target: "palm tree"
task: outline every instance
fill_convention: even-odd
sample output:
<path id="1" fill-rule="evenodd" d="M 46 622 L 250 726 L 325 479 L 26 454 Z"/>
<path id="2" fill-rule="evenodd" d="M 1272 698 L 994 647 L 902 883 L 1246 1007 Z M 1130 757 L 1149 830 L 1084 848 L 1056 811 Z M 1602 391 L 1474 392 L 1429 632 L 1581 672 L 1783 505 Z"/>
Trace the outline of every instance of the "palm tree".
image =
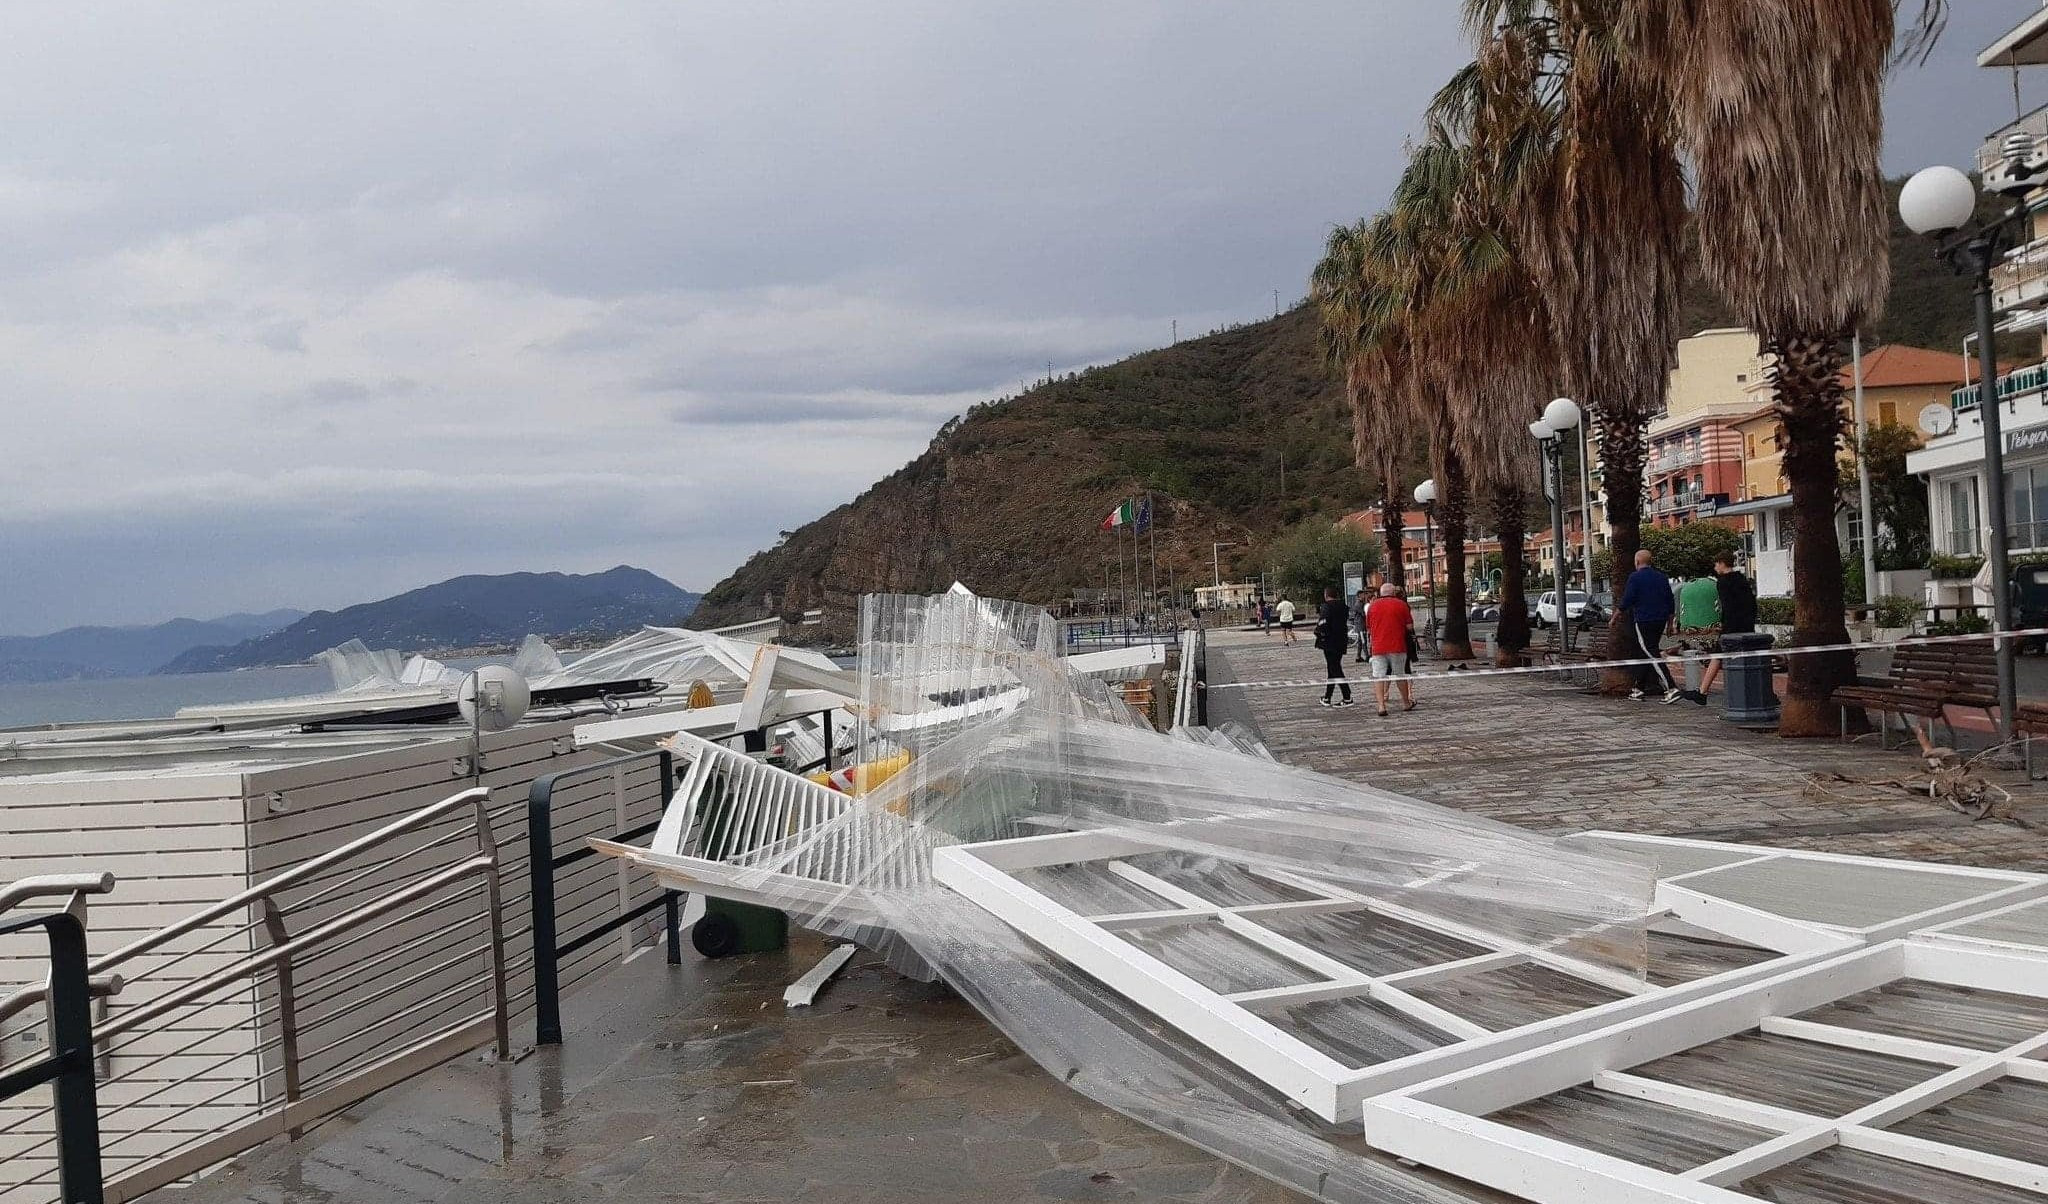
<path id="1" fill-rule="evenodd" d="M 1686 196 L 1669 101 L 1655 79 L 1623 70 L 1616 33 L 1619 0 L 1466 0 L 1466 19 L 1478 42 L 1478 59 L 1437 96 L 1432 115 L 1474 141 L 1493 148 L 1490 177 L 1504 225 L 1545 309 L 1557 348 L 1561 385 L 1590 410 L 1597 429 L 1616 595 L 1640 545 L 1647 425 L 1665 404 L 1679 333 Z M 1627 674 L 1614 674 L 1609 689 L 1626 690 Z M 1610 639 L 1622 638 L 1618 614 Z"/>
<path id="2" fill-rule="evenodd" d="M 1396 472 L 1400 401 L 1395 380 L 1400 369 L 1387 344 L 1394 338 L 1379 297 L 1384 272 L 1373 258 L 1369 223 L 1334 228 L 1327 241 L 1325 254 L 1312 273 L 1310 294 L 1322 317 L 1321 340 L 1329 366 L 1343 378 L 1353 420 L 1354 455 L 1359 466 L 1377 466 L 1380 492 L 1377 501 L 1389 572 L 1398 572 L 1403 559 L 1403 534 Z"/>
<path id="3" fill-rule="evenodd" d="M 1470 473 L 1475 492 L 1486 500 L 1503 545 L 1502 615 L 1495 642 L 1499 661 L 1517 662 L 1529 643 L 1522 556 L 1532 466 L 1525 427 L 1539 412 L 1554 370 L 1554 346 L 1530 279 L 1501 235 L 1491 193 L 1484 186 L 1484 148 L 1456 142 L 1438 127 L 1412 153 L 1383 232 L 1382 257 L 1395 266 L 1409 344 L 1410 379 L 1418 411 L 1442 414 L 1460 468 Z"/>
<path id="4" fill-rule="evenodd" d="M 1694 167 L 1702 274 L 1760 336 L 1785 442 L 1784 467 L 1794 502 L 1795 645 L 1844 644 L 1843 565 L 1835 527 L 1837 460 L 1843 434 L 1841 374 L 1849 335 L 1881 314 L 1889 282 L 1888 221 L 1880 160 L 1883 134 L 1882 87 L 1895 44 L 1896 0 L 1615 0 L 1620 63 L 1632 78 L 1669 91 L 1676 128 Z M 1793 656 L 1780 732 L 1791 737 L 1834 734 L 1839 725 L 1828 695 L 1855 674 L 1852 653 Z M 1923 0 L 1918 32 L 1931 38 L 1945 14 L 1941 0 Z"/>

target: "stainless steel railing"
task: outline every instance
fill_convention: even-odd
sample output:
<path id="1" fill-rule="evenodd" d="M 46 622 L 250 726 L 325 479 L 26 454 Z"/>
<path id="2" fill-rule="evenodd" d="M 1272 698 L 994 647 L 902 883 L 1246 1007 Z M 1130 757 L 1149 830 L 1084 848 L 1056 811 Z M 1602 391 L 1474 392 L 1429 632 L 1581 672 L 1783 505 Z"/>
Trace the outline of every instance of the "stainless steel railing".
<path id="1" fill-rule="evenodd" d="M 409 1075 L 487 1042 L 508 1057 L 510 1017 L 500 856 L 487 790 L 472 788 L 424 807 L 89 961 L 89 973 L 121 994 L 92 1034 L 99 1064 L 98 1125 L 108 1200 L 126 1200 L 178 1181 L 275 1136 L 291 1134 Z M 0 1112 L 0 1202 L 55 1198 L 59 1133 L 46 1109 Z M 0 1025 L 42 1003 L 43 987 L 30 985 L 0 1000 Z"/>

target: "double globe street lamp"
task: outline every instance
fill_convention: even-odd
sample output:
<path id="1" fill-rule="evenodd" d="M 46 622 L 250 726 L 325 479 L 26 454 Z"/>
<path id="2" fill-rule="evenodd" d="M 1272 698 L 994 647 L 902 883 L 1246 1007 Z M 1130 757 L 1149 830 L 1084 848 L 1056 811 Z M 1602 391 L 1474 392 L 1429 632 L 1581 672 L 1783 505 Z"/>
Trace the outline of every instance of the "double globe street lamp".
<path id="1" fill-rule="evenodd" d="M 1986 551 L 1993 606 L 2001 743 L 2011 742 L 2016 708 L 2015 646 L 2002 635 L 2013 629 L 2006 527 L 2006 489 L 2001 404 L 1997 389 L 1996 320 L 1992 274 L 2032 219 L 2024 197 L 2035 188 L 2042 167 L 2029 165 L 2035 142 L 2028 134 L 2014 134 L 2003 146 L 2007 183 L 2000 191 L 2013 202 L 2002 216 L 1980 223 L 1975 220 L 1979 199 L 1978 188 L 1964 172 L 1942 165 L 1917 172 L 1905 185 L 1899 199 L 1900 216 L 1913 232 L 1937 240 L 1937 254 L 1956 272 L 1973 280 L 1980 360 L 1977 410 L 1982 428 L 1985 467 L 1984 500 Z"/>
<path id="2" fill-rule="evenodd" d="M 1542 417 L 1529 425 L 1530 434 L 1537 439 L 1544 455 L 1544 491 L 1550 503 L 1554 546 L 1553 587 L 1554 608 L 1560 635 L 1559 650 L 1564 651 L 1571 649 L 1571 630 L 1566 588 L 1565 485 L 1563 474 L 1563 459 L 1566 435 L 1578 429 L 1583 416 L 1580 406 L 1570 398 L 1556 398 L 1546 407 Z"/>

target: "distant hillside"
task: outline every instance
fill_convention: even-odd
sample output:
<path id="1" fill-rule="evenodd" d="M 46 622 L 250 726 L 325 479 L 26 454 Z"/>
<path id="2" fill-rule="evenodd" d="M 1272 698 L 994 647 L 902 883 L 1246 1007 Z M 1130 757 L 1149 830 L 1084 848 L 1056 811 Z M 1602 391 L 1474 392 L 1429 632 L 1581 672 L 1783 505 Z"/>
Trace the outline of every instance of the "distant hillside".
<path id="1" fill-rule="evenodd" d="M 822 605 L 829 639 L 852 635 L 857 597 L 866 592 L 930 592 L 959 580 L 987 595 L 1051 604 L 1080 587 L 1116 584 L 1112 549 L 1119 546 L 1096 525 L 1118 500 L 1150 490 L 1160 497 L 1159 581 L 1209 581 L 1213 542 L 1231 542 L 1218 556 L 1224 576 L 1258 571 L 1265 545 L 1288 524 L 1314 513 L 1337 513 L 1367 506 L 1375 481 L 1353 464 L 1350 427 L 1340 388 L 1321 362 L 1313 314 L 1304 307 L 1267 321 L 1210 335 L 1042 384 L 1018 396 L 981 405 L 942 428 L 925 452 L 860 495 L 756 555 L 707 593 L 696 622 L 708 626 L 763 617 L 769 598 L 783 615 Z M 1892 310 L 1872 340 L 1956 349 L 1972 322 L 1969 286 L 1942 266 L 1928 243 L 1894 224 Z M 1687 334 L 1733 321 L 1717 297 L 1696 277 L 1686 291 L 1683 329 Z M 1411 448 L 1402 475 L 1406 486 L 1427 475 L 1420 447 Z"/>
<path id="2" fill-rule="evenodd" d="M 1297 309 L 1273 320 L 1225 331 L 1043 384 L 1017 397 L 983 405 L 942 428 L 927 451 L 859 496 L 756 556 L 707 594 L 696 622 L 714 625 L 760 617 L 770 596 L 785 615 L 822 605 L 831 636 L 850 635 L 857 596 L 876 591 L 925 592 L 959 580 L 988 595 L 1051 603 L 1077 586 L 1116 585 L 1116 549 L 1129 561 L 1131 542 L 1098 530 L 1101 520 L 1121 499 L 1151 490 L 1159 499 L 1158 580 L 1206 583 L 1212 575 L 1212 544 L 1229 543 L 1219 558 L 1225 576 L 1258 563 L 1256 545 L 1266 533 L 1312 514 L 1356 509 L 1366 503 L 1371 481 L 1352 461 L 1349 417 L 1339 388 L 1321 363 L 1314 316 Z"/>
<path id="3" fill-rule="evenodd" d="M 197 647 L 234 643 L 278 630 L 304 617 L 304 611 L 279 610 L 261 614 L 235 614 L 209 620 L 177 619 L 151 626 L 125 627 L 82 626 L 34 637 L 0 637 L 0 683 L 12 683 L 144 675 L 180 654 Z"/>
<path id="4" fill-rule="evenodd" d="M 412 652 L 516 642 L 529 633 L 552 637 L 607 637 L 626 633 L 645 625 L 675 625 L 690 616 L 700 598 L 644 570 L 622 566 L 597 574 L 528 573 L 463 576 L 378 601 L 309 614 L 284 628 L 231 646 L 193 648 L 163 664 L 160 673 L 187 673 L 300 662 L 352 638 L 372 647 Z"/>

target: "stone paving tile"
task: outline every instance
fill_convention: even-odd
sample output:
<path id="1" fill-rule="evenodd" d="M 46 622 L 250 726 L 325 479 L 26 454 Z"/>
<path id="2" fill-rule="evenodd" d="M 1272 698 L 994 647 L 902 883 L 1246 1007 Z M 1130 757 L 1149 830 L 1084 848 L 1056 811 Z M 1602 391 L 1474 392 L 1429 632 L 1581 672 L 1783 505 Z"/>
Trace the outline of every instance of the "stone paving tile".
<path id="1" fill-rule="evenodd" d="M 1861 783 L 1912 772 L 1915 758 L 1865 742 L 1795 741 L 1732 727 L 1718 718 L 1718 708 L 1611 700 L 1541 678 L 1458 679 L 1416 684 L 1417 711 L 1376 717 L 1368 683 L 1352 683 L 1361 705 L 1334 712 L 1316 705 L 1320 689 L 1217 690 L 1210 700 L 1212 722 L 1234 718 L 1251 724 L 1281 760 L 1532 829 L 1560 833 L 1598 828 L 2048 872 L 2048 784 L 2027 782 L 2019 771 L 1990 771 L 1988 776 L 2014 793 L 2017 819 L 1973 821 L 1944 805 L 1878 785 L 1836 785 L 1839 798 L 1813 797 L 1807 790 L 1809 774 L 1841 773 Z M 1256 635 L 1214 633 L 1210 642 L 1211 679 L 1225 683 L 1321 677 L 1320 653 Z"/>

